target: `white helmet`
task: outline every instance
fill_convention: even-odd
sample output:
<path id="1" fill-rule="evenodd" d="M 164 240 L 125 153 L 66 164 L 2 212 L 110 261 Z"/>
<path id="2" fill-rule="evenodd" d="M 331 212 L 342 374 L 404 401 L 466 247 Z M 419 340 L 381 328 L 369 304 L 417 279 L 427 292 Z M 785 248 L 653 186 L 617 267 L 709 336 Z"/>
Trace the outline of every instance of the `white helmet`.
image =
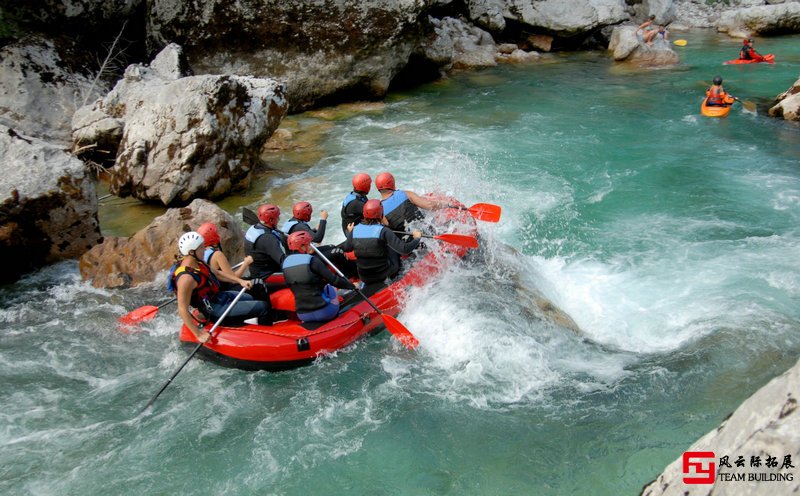
<path id="1" fill-rule="evenodd" d="M 196 250 L 204 245 L 204 239 L 201 235 L 194 231 L 190 231 L 182 235 L 178 241 L 178 245 L 180 253 L 185 256 L 189 255 L 190 251 Z"/>

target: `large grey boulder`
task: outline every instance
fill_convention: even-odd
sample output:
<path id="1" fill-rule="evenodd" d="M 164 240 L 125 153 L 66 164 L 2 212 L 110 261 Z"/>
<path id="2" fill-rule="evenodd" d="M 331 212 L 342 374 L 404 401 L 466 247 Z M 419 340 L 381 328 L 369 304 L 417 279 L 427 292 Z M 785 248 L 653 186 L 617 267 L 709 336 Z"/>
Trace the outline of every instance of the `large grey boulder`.
<path id="1" fill-rule="evenodd" d="M 211 202 L 199 199 L 194 201 L 186 207 L 169 209 L 162 215 L 156 218 L 146 227 L 130 237 L 109 237 L 81 257 L 79 265 L 81 276 L 91 281 L 95 287 L 114 288 L 126 288 L 154 281 L 159 273 L 169 268 L 178 254 L 177 241 L 184 232 L 195 230 L 203 223 L 211 222 L 217 225 L 223 251 L 233 264 L 240 262 L 244 255 L 243 234 L 239 224 L 232 216 Z"/>
<path id="2" fill-rule="evenodd" d="M 568 37 L 587 33 L 606 26 L 614 25 L 629 19 L 624 0 L 576 0 L 567 2 L 562 0 L 505 0 L 503 14 L 506 19 L 512 19 L 532 27 L 541 29 L 562 37 Z"/>
<path id="3" fill-rule="evenodd" d="M 267 0 L 238 1 L 234 0 L 162 0 L 148 3 L 147 32 L 150 47 L 159 47 L 173 41 L 184 47 L 190 64 L 197 74 L 233 74 L 277 78 L 286 82 L 287 94 L 292 110 L 307 109 L 322 99 L 326 101 L 380 98 L 384 96 L 393 77 L 401 71 L 429 32 L 425 22 L 426 12 L 443 2 L 431 0 L 398 1 L 394 0 L 372 0 L 361 2 L 342 0 L 318 0 L 278 2 Z"/>
<path id="4" fill-rule="evenodd" d="M 83 163 L 66 152 L 62 147 L 25 135 L 12 128 L 0 124 L 0 162 L 4 171 L 0 178 L 0 259 L 7 261 L 0 273 L 0 282 L 7 283 L 13 281 L 26 272 L 53 262 L 78 257 L 97 243 L 101 238 L 98 224 L 96 195 L 94 182 Z"/>
<path id="5" fill-rule="evenodd" d="M 786 120 L 796 121 L 800 121 L 800 78 L 787 91 L 777 96 L 775 104 L 769 110 L 769 115 L 775 117 L 780 117 Z"/>
<path id="6" fill-rule="evenodd" d="M 658 39 L 653 41 L 652 45 L 647 45 L 639 41 L 636 34 L 636 26 L 620 26 L 613 29 L 608 49 L 612 53 L 615 61 L 627 61 L 637 65 L 650 67 L 671 66 L 679 63 L 679 56 L 671 47 L 669 43 Z"/>
<path id="7" fill-rule="evenodd" d="M 777 34 L 796 33 L 800 32 L 800 2 L 793 1 L 779 4 L 758 6 L 728 11 L 722 14 L 717 23 L 718 31 L 727 33 L 737 37 L 748 34 Z"/>
<path id="8" fill-rule="evenodd" d="M 28 37 L 0 48 L 0 123 L 13 128 L 22 133 L 44 139 L 66 144 L 70 139 L 70 120 L 75 109 L 82 105 L 84 99 L 92 86 L 92 82 L 88 77 L 69 71 L 52 42 L 40 38 Z"/>
<path id="9" fill-rule="evenodd" d="M 241 76 L 215 75 L 180 77 L 186 72 L 181 67 L 180 47 L 171 44 L 148 66 L 136 64 L 128 67 L 123 78 L 107 96 L 77 113 L 73 122 L 76 147 L 84 147 L 94 142 L 113 148 L 114 139 L 119 136 L 115 164 L 111 171 L 110 191 L 119 196 L 131 196 L 169 206 L 185 205 L 195 198 L 221 198 L 234 190 L 247 187 L 263 145 L 278 126 L 287 109 L 284 86 L 275 80 Z"/>
<path id="10" fill-rule="evenodd" d="M 707 434 L 685 451 L 713 451 L 717 458 L 728 455 L 732 466 L 735 455 L 759 456 L 763 462 L 769 456 L 776 457 L 781 465 L 786 455 L 790 455 L 795 468 L 800 457 L 800 413 L 797 409 L 800 392 L 800 362 L 786 372 L 768 383 L 739 406 L 734 413 L 718 427 Z M 717 481 L 713 486 L 682 483 L 684 475 L 681 456 L 669 465 L 658 478 L 642 489 L 641 496 L 742 495 L 787 495 L 800 493 L 800 481 L 794 469 L 767 467 L 723 468 L 714 460 L 717 472 L 736 473 L 762 473 L 767 476 L 778 473 L 790 473 L 794 476 L 792 481 L 771 482 L 755 481 Z"/>
<path id="11" fill-rule="evenodd" d="M 424 56 L 430 60 L 446 69 L 454 68 L 459 69 L 488 67 L 497 65 L 495 58 L 497 50 L 496 44 L 489 33 L 475 26 L 466 23 L 459 19 L 447 17 L 440 19 L 430 18 L 429 22 L 434 26 L 435 37 L 424 50 Z"/>

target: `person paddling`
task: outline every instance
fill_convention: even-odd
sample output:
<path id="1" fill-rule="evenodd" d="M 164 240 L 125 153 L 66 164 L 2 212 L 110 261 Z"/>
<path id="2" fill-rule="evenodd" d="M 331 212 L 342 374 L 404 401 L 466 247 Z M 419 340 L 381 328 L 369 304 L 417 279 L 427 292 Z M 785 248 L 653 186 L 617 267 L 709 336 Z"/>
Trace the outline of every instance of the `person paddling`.
<path id="1" fill-rule="evenodd" d="M 259 207 L 257 214 L 259 222 L 249 228 L 245 235 L 245 253 L 253 258 L 253 262 L 251 266 L 251 276 L 265 280 L 274 273 L 281 271 L 281 265 L 286 255 L 285 235 L 276 228 L 280 217 L 280 210 L 276 205 L 266 204 Z"/>
<path id="2" fill-rule="evenodd" d="M 735 101 L 735 97 L 727 93 L 722 86 L 723 80 L 719 75 L 713 78 L 712 85 L 706 93 L 706 106 L 727 106 L 732 105 Z"/>
<path id="3" fill-rule="evenodd" d="M 289 236 L 287 242 L 291 253 L 284 260 L 282 266 L 284 277 L 295 298 L 297 317 L 304 322 L 324 322 L 332 319 L 338 315 L 339 307 L 339 301 L 334 287 L 351 290 L 355 289 L 354 285 L 348 280 L 332 272 L 317 256 L 313 256 L 311 247 L 312 239 L 311 235 L 305 231 L 298 231 Z"/>
<path id="4" fill-rule="evenodd" d="M 372 182 L 370 176 L 365 173 L 359 173 L 353 176 L 352 181 L 353 191 L 346 196 L 342 204 L 341 216 L 342 220 L 342 229 L 346 237 L 349 232 L 347 225 L 360 223 L 363 217 L 363 206 L 368 200 L 367 195 L 370 191 Z"/>
<path id="5" fill-rule="evenodd" d="M 288 236 L 295 232 L 302 231 L 308 232 L 312 237 L 313 242 L 318 244 L 322 242 L 324 238 L 327 224 L 328 212 L 323 209 L 320 213 L 320 220 L 316 229 L 311 228 L 309 224 L 313 210 L 312 206 L 309 202 L 303 201 L 296 203 L 293 207 L 293 217 L 285 223 L 281 230 Z"/>
<path id="6" fill-rule="evenodd" d="M 178 313 L 186 326 L 195 336 L 199 342 L 204 343 L 210 338 L 210 334 L 198 326 L 191 314 L 190 306 L 196 308 L 208 319 L 214 321 L 220 318 L 237 296 L 237 292 L 220 290 L 220 282 L 210 267 L 203 262 L 204 240 L 202 236 L 193 230 L 182 235 L 178 242 L 180 256 L 171 270 L 168 281 L 168 288 L 176 294 Z M 272 323 L 269 313 L 269 307 L 265 302 L 253 300 L 251 296 L 243 294 L 230 310 L 223 322 L 227 324 L 238 324 L 249 318 L 257 318 L 260 325 L 268 325 Z M 246 290 L 252 287 L 252 282 L 238 279 Z M 220 278 L 228 278 L 224 274 L 220 274 Z"/>
<path id="7" fill-rule="evenodd" d="M 221 238 L 218 232 L 217 227 L 214 223 L 207 222 L 200 225 L 196 232 L 204 238 L 204 243 L 205 249 L 203 258 L 203 262 L 211 268 L 216 274 L 220 273 L 225 274 L 228 278 L 236 280 L 236 285 L 242 285 L 244 281 L 242 277 L 254 260 L 251 256 L 246 256 L 237 269 L 233 269 L 227 257 L 221 248 Z M 230 283 L 222 283 L 223 290 L 229 290 L 233 285 Z"/>
<path id="8" fill-rule="evenodd" d="M 409 241 L 404 241 L 395 235 L 391 230 L 380 223 L 384 216 L 383 206 L 381 202 L 373 199 L 366 202 L 363 209 L 363 219 L 361 223 L 352 227 L 347 239 L 342 245 L 342 249 L 346 251 L 354 251 L 359 279 L 365 284 L 363 291 L 368 297 L 386 286 L 386 280 L 395 277 L 400 270 L 400 255 L 409 254 L 419 245 L 422 233 L 416 229 L 412 234 L 413 239 Z"/>
<path id="9" fill-rule="evenodd" d="M 383 172 L 376 177 L 375 184 L 381 195 L 383 213 L 386 218 L 389 229 L 395 231 L 406 231 L 406 223 L 423 218 L 419 208 L 429 210 L 445 207 L 440 203 L 407 190 L 397 190 L 394 176 L 388 172 Z"/>
<path id="10" fill-rule="evenodd" d="M 755 50 L 753 46 L 754 40 L 751 38 L 747 38 L 743 40 L 743 45 L 740 51 L 739 60 L 751 60 L 760 61 L 765 58 Z"/>

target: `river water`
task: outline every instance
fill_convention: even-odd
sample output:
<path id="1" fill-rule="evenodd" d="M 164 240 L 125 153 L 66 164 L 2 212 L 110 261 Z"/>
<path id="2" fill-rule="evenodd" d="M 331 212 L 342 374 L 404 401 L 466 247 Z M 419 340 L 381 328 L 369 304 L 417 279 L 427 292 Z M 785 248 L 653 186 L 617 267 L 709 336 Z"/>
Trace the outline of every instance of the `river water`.
<path id="1" fill-rule="evenodd" d="M 338 240 L 338 208 L 354 172 L 393 170 L 402 189 L 453 193 L 467 204 L 490 201 L 505 208 L 500 224 L 481 224 L 483 258 L 453 267 L 439 281 L 416 291 L 399 319 L 422 341 L 418 352 L 406 351 L 384 332 L 304 368 L 281 373 L 243 372 L 193 360 L 144 417 L 135 415 L 186 356 L 176 339 L 179 320 L 171 306 L 135 333 L 118 332 L 115 319 L 136 306 L 168 299 L 158 284 L 125 291 L 98 290 L 80 280 L 74 261 L 46 268 L 0 290 L 0 494 L 368 494 L 372 495 L 633 494 L 766 382 L 792 365 L 800 352 L 800 168 L 800 127 L 735 108 L 727 119 L 701 118 L 702 82 L 721 74 L 732 94 L 762 105 L 790 86 L 800 72 L 800 36 L 758 40 L 759 51 L 777 53 L 777 65 L 723 66 L 719 62 L 737 55 L 739 41 L 699 31 L 680 36 L 688 40 L 677 69 L 640 70 L 614 65 L 604 53 L 553 54 L 533 66 L 509 66 L 458 74 L 355 112 L 308 113 L 286 120 L 301 148 L 271 158 L 274 171 L 245 196 L 222 203 L 231 209 L 266 198 L 286 208 L 301 198 L 332 211 L 331 240 Z M 568 313 L 581 330 L 568 329 L 546 318 L 533 304 L 537 292 Z M 106 208 L 101 219 L 108 233 L 126 222 Z"/>

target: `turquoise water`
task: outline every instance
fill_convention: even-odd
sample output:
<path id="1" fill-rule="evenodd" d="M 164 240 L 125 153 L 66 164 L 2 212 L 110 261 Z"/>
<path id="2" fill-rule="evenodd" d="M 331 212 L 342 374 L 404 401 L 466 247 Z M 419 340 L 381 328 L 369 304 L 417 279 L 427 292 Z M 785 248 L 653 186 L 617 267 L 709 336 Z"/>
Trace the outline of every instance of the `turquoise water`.
<path id="1" fill-rule="evenodd" d="M 760 52 L 778 54 L 776 66 L 721 66 L 737 53 L 739 42 L 708 33 L 688 33 L 677 69 L 639 70 L 617 66 L 601 53 L 550 55 L 540 64 L 457 74 L 446 80 L 388 98 L 384 109 L 332 121 L 321 143 L 323 158 L 302 174 L 272 176 L 263 187 L 265 199 L 279 199 L 283 208 L 303 198 L 332 211 L 332 241 L 338 240 L 338 207 L 353 172 L 393 170 L 401 186 L 418 192 L 441 190 L 471 203 L 484 201 L 504 206 L 502 223 L 481 225 L 484 256 L 450 269 L 442 280 L 415 292 L 400 319 L 421 340 L 420 350 L 409 353 L 384 333 L 300 369 L 278 374 L 241 372 L 193 360 L 159 399 L 151 413 L 137 420 L 137 412 L 186 355 L 175 339 L 179 320 L 169 308 L 132 335 L 115 330 L 116 317 L 139 305 L 166 299 L 158 284 L 126 291 L 97 290 L 80 281 L 75 262 L 56 265 L 0 290 L 0 399 L 0 494 L 553 494 L 637 494 L 640 488 L 768 380 L 794 364 L 800 351 L 800 230 L 800 127 L 735 109 L 727 119 L 701 118 L 702 82 L 721 74 L 733 95 L 762 104 L 790 86 L 800 72 L 800 36 L 757 40 Z M 579 333 L 552 322 L 531 304 L 537 292 L 564 310 L 580 327 Z M 313 127 L 320 119 L 307 115 L 292 118 L 296 128 Z"/>

